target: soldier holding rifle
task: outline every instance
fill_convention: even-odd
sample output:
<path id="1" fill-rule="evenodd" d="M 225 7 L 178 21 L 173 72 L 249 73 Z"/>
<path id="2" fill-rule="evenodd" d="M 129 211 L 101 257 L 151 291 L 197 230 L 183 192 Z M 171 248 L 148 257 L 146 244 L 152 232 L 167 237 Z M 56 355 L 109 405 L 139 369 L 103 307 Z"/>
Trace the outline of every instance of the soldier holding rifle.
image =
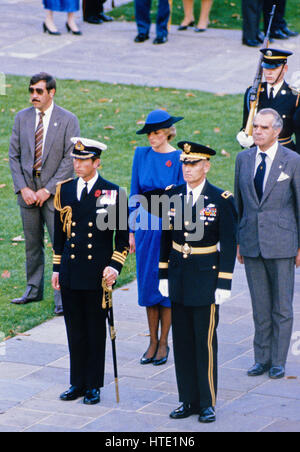
<path id="1" fill-rule="evenodd" d="M 104 375 L 106 331 L 105 321 L 107 315 L 112 329 L 113 323 L 111 306 L 102 305 L 106 292 L 110 290 L 123 266 L 129 249 L 127 225 L 127 204 L 126 195 L 114 184 L 103 179 L 97 172 L 100 162 L 101 151 L 106 149 L 106 145 L 96 141 L 83 138 L 72 138 L 74 145 L 72 153 L 74 168 L 79 178 L 65 181 L 58 184 L 54 201 L 55 209 L 55 226 L 53 271 L 52 284 L 55 289 L 61 290 L 70 353 L 71 387 L 60 396 L 60 400 L 69 401 L 84 395 L 84 404 L 95 404 L 100 402 L 100 389 L 103 385 Z"/>

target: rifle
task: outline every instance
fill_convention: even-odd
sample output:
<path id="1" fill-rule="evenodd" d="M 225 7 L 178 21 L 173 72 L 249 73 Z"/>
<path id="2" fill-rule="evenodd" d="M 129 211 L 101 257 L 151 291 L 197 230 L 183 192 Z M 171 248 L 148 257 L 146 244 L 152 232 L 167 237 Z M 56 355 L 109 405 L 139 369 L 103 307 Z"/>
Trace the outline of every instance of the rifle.
<path id="1" fill-rule="evenodd" d="M 263 72 L 262 66 L 263 54 L 261 54 L 257 70 L 252 87 L 250 91 L 249 97 L 250 105 L 249 113 L 245 130 L 245 134 L 248 136 L 252 136 L 253 128 L 253 121 L 256 111 L 258 103 L 261 90 L 261 83 Z M 269 42 L 271 27 L 273 19 L 275 13 L 276 5 L 274 4 L 271 11 L 270 16 L 267 33 L 266 33 L 262 47 L 263 48 L 269 47 Z"/>
<path id="2" fill-rule="evenodd" d="M 112 351 L 114 370 L 115 383 L 116 395 L 116 400 L 119 404 L 119 396 L 118 373 L 117 368 L 116 345 L 116 332 L 114 326 L 114 321 L 112 301 L 112 287 L 107 286 L 105 279 L 103 277 L 102 282 L 103 295 L 102 302 L 102 308 L 107 310 L 107 316 L 110 335 L 112 346 Z"/>

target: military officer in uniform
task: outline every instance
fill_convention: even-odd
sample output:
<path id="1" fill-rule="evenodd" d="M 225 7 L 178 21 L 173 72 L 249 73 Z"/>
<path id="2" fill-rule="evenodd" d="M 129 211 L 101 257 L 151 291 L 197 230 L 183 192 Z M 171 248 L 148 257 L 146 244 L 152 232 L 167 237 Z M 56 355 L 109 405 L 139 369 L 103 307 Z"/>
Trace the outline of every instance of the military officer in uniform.
<path id="1" fill-rule="evenodd" d="M 108 286 L 113 285 L 125 261 L 129 247 L 127 224 L 127 199 L 118 186 L 102 178 L 97 172 L 100 162 L 101 151 L 106 149 L 106 145 L 94 140 L 75 137 L 71 139 L 75 145 L 72 153 L 74 168 L 79 178 L 66 180 L 58 184 L 55 197 L 55 222 L 53 270 L 52 284 L 55 289 L 61 290 L 70 355 L 70 388 L 60 396 L 61 400 L 74 400 L 83 395 L 85 404 L 94 404 L 100 402 L 100 389 L 103 385 L 104 373 L 106 331 L 106 312 L 102 307 L 102 277 Z M 121 226 L 118 220 L 125 211 L 125 220 Z M 110 214 L 115 212 L 116 215 L 110 218 Z M 126 209 L 120 213 L 121 208 Z M 106 226 L 102 227 L 106 220 Z"/>
<path id="2" fill-rule="evenodd" d="M 170 417 L 174 419 L 185 418 L 193 414 L 199 414 L 199 422 L 215 422 L 215 407 L 217 391 L 217 336 L 216 332 L 219 316 L 219 305 L 230 297 L 236 249 L 236 225 L 237 219 L 233 196 L 230 192 L 221 190 L 208 182 L 206 176 L 210 168 L 210 159 L 216 152 L 210 148 L 191 142 L 181 142 L 177 144 L 183 150 L 181 157 L 183 165 L 183 174 L 186 184 L 170 188 L 167 192 L 170 200 L 170 222 L 169 229 L 165 228 L 162 233 L 159 268 L 160 290 L 165 297 L 169 294 L 172 306 L 172 323 L 175 366 L 179 396 L 182 405 L 170 413 Z M 185 206 L 191 206 L 191 220 L 187 220 L 188 214 L 181 215 Z M 200 234 L 194 235 L 197 224 L 201 226 Z"/>
<path id="3" fill-rule="evenodd" d="M 300 106 L 299 95 L 294 95 L 290 87 L 284 79 L 288 69 L 287 58 L 293 53 L 289 51 L 269 48 L 265 48 L 260 50 L 263 54 L 262 68 L 265 80 L 262 84 L 257 109 L 259 111 L 265 108 L 271 108 L 277 111 L 283 119 L 283 127 L 279 137 L 279 143 L 282 145 L 300 153 Z M 247 127 L 246 126 L 250 108 L 249 98 L 251 87 L 246 90 L 244 98 L 243 128 Z M 243 147 L 249 147 L 250 143 L 245 146 L 242 141 L 238 137 L 238 140 Z M 296 144 L 293 139 L 293 134 L 295 134 Z"/>

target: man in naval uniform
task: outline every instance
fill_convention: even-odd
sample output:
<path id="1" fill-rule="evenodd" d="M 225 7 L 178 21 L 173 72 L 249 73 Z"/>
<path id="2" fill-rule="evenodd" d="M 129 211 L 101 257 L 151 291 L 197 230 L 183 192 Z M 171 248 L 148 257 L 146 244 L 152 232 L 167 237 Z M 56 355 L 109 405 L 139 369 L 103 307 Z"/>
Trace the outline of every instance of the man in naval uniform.
<path id="1" fill-rule="evenodd" d="M 58 184 L 54 202 L 55 206 L 55 222 L 53 271 L 52 284 L 55 289 L 61 290 L 70 354 L 70 388 L 60 396 L 61 400 L 74 400 L 83 395 L 85 404 L 100 403 L 100 389 L 103 385 L 104 375 L 106 331 L 106 310 L 102 309 L 102 277 L 108 286 L 113 285 L 125 261 L 129 247 L 127 224 L 127 196 L 114 184 L 103 179 L 97 172 L 100 162 L 101 151 L 106 149 L 106 145 L 94 140 L 73 137 L 74 148 L 72 153 L 74 169 L 78 177 Z M 123 225 L 120 217 L 124 214 Z"/>
<path id="2" fill-rule="evenodd" d="M 216 332 L 219 316 L 219 305 L 230 297 L 232 278 L 235 261 L 236 245 L 236 212 L 232 194 L 210 184 L 206 178 L 210 165 L 210 158 L 217 152 L 202 145 L 190 142 L 179 142 L 178 146 L 183 150 L 181 157 L 183 165 L 183 174 L 186 184 L 171 188 L 167 190 L 170 200 L 170 226 L 162 232 L 159 268 L 160 290 L 165 297 L 169 294 L 172 305 L 172 323 L 175 366 L 179 396 L 181 406 L 170 413 L 170 417 L 174 419 L 185 418 L 193 414 L 199 414 L 199 422 L 215 422 L 215 407 L 217 391 L 217 336 Z M 185 209 L 179 205 L 191 207 L 191 221 L 186 220 L 188 214 L 180 215 Z M 201 228 L 202 233 L 194 235 L 198 224 Z"/>
<path id="3" fill-rule="evenodd" d="M 280 134 L 279 139 L 280 144 L 293 150 L 300 154 L 300 106 L 299 95 L 294 95 L 290 87 L 284 79 L 288 70 L 287 59 L 293 53 L 286 50 L 273 49 L 269 48 L 260 49 L 263 55 L 262 67 L 265 80 L 262 84 L 258 104 L 257 111 L 267 108 L 271 108 L 279 113 L 283 121 L 283 127 Z M 247 123 L 250 107 L 249 99 L 251 87 L 246 90 L 244 98 L 243 129 Z M 240 132 L 238 140 L 243 147 L 250 147 L 253 143 L 243 141 L 243 132 Z M 296 144 L 293 139 L 293 134 L 295 134 Z"/>

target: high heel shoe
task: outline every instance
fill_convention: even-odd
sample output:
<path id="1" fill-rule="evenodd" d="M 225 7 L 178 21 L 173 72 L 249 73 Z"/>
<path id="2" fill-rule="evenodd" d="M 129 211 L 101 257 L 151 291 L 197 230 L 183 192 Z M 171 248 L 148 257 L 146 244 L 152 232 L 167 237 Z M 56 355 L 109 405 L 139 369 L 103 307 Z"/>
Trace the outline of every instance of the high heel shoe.
<path id="1" fill-rule="evenodd" d="M 191 21 L 188 25 L 181 25 L 178 27 L 178 31 L 183 31 L 188 29 L 188 27 L 193 27 L 195 25 L 195 21 Z"/>
<path id="2" fill-rule="evenodd" d="M 158 346 L 157 347 L 153 356 L 149 358 L 146 358 L 146 357 L 148 350 L 146 351 L 140 360 L 140 364 L 145 365 L 145 364 L 149 364 L 153 362 L 157 352 Z"/>
<path id="3" fill-rule="evenodd" d="M 68 32 L 70 32 L 74 35 L 78 35 L 76 36 L 82 35 L 82 32 L 79 30 L 76 31 L 71 29 L 71 28 L 68 23 L 66 23 L 66 27 Z"/>
<path id="4" fill-rule="evenodd" d="M 51 31 L 48 27 L 44 21 L 43 25 L 43 29 L 44 33 L 49 33 L 51 35 L 60 35 L 62 34 L 58 31 Z"/>
<path id="5" fill-rule="evenodd" d="M 167 362 L 169 353 L 169 346 L 167 346 L 167 351 L 166 355 L 162 358 L 158 360 L 157 359 L 153 359 L 152 362 L 153 365 L 157 366 L 165 364 Z"/>

